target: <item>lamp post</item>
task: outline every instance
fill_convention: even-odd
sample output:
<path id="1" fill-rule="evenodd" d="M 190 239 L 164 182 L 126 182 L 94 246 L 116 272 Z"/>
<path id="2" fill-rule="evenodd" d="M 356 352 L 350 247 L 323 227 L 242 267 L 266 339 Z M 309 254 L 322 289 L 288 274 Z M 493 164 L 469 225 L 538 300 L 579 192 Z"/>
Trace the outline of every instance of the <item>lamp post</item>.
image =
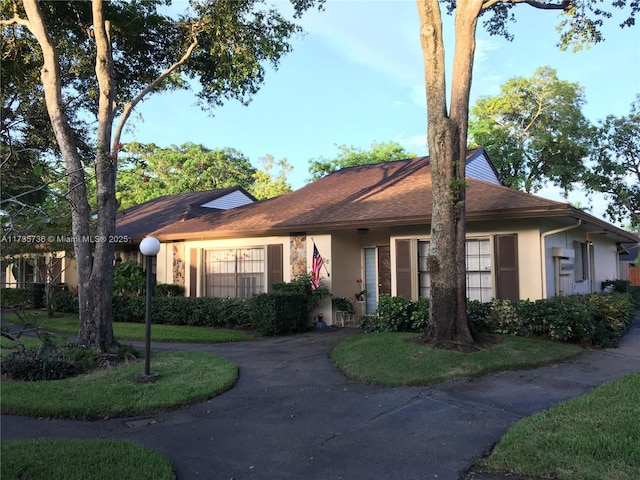
<path id="1" fill-rule="evenodd" d="M 146 237 L 141 242 L 139 247 L 140 251 L 146 258 L 146 297 L 145 338 L 145 369 L 144 374 L 138 376 L 138 380 L 142 382 L 154 382 L 157 378 L 159 374 L 150 372 L 150 359 L 151 317 L 153 278 L 153 259 L 158 253 L 160 249 L 160 243 L 155 237 Z"/>

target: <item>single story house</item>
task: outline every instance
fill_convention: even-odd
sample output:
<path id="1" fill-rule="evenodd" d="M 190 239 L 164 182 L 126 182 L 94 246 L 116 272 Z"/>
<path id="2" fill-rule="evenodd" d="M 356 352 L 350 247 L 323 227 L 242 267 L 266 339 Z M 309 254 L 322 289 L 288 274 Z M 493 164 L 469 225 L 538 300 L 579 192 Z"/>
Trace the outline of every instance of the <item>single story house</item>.
<path id="1" fill-rule="evenodd" d="M 116 252 L 114 260 L 142 262 L 138 246 L 141 240 L 152 232 L 162 227 L 175 224 L 201 215 L 212 214 L 256 202 L 256 198 L 240 187 L 229 187 L 217 189 L 162 196 L 144 203 L 118 212 L 116 219 Z M 24 286 L 35 283 L 54 283 L 67 285 L 72 292 L 77 288 L 76 264 L 72 256 L 66 256 L 64 252 L 52 252 L 44 245 L 39 253 L 37 248 L 30 253 L 3 260 L 1 284 L 8 287 Z"/>
<path id="2" fill-rule="evenodd" d="M 428 156 L 390 162 L 345 168 L 290 193 L 259 202 L 240 187 L 164 196 L 118 213 L 116 235 L 129 241 L 116 245 L 116 257 L 125 260 L 142 261 L 137 245 L 144 236 L 155 236 L 162 244 L 155 262 L 157 282 L 184 286 L 187 297 L 210 296 L 245 298 L 269 290 L 274 283 L 291 280 L 311 269 L 314 244 L 323 258 L 322 283 L 337 297 L 354 298 L 365 289 L 364 301 L 355 303 L 358 314 L 375 312 L 380 294 L 400 295 L 413 300 L 428 296 L 430 285 L 426 257 L 429 247 L 432 204 L 430 163 Z M 619 258 L 639 242 L 636 236 L 568 204 L 549 200 L 504 186 L 484 149 L 467 152 L 467 296 L 484 302 L 493 298 L 534 300 L 559 295 L 598 292 L 603 280 L 626 278 Z M 336 318 L 329 298 L 314 314 L 322 312 L 330 324 Z M 5 268 L 5 277 L 11 277 L 11 266 Z"/>
<path id="3" fill-rule="evenodd" d="M 412 300 L 428 296 L 430 285 L 426 257 L 429 247 L 432 204 L 430 163 L 428 156 L 384 163 L 345 168 L 294 191 L 275 198 L 172 223 L 151 232 L 162 243 L 157 262 L 158 282 L 182 284 L 188 296 L 246 297 L 269 290 L 273 283 L 292 280 L 297 275 L 310 270 L 314 244 L 323 258 L 322 281 L 335 296 L 353 298 L 364 289 L 367 293 L 357 313 L 374 313 L 380 294 L 401 295 Z M 626 249 L 621 245 L 637 244 L 637 238 L 632 234 L 566 203 L 549 200 L 503 186 L 485 150 L 469 151 L 467 159 L 467 298 L 485 301 L 495 298 L 534 300 L 558 295 L 597 292 L 603 280 L 620 278 L 619 254 Z M 319 310 L 327 318 L 334 319 L 331 303 L 328 299 Z"/>

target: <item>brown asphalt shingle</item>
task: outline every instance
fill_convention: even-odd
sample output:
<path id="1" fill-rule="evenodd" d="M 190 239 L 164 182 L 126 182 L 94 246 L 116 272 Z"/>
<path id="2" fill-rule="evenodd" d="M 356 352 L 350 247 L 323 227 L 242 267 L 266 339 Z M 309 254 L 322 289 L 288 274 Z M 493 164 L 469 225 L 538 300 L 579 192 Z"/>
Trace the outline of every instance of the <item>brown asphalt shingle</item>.
<path id="1" fill-rule="evenodd" d="M 402 225 L 426 224 L 430 222 L 432 205 L 430 164 L 427 156 L 405 160 L 345 168 L 312 183 L 300 189 L 278 197 L 213 215 L 207 215 L 171 225 L 157 231 L 153 234 L 162 240 L 196 238 L 214 238 L 287 233 L 299 231 L 309 232 L 330 229 Z M 536 212 L 563 212 L 567 216 L 571 207 L 566 204 L 541 198 L 502 186 L 467 178 L 467 218 L 519 218 L 532 215 Z"/>
<path id="2" fill-rule="evenodd" d="M 204 215 L 218 215 L 222 210 L 201 207 L 201 205 L 229 194 L 237 190 L 241 190 L 247 195 L 239 186 L 219 189 L 170 195 L 163 196 L 119 212 L 116 218 L 116 235 L 125 236 L 138 240 L 161 228 Z"/>

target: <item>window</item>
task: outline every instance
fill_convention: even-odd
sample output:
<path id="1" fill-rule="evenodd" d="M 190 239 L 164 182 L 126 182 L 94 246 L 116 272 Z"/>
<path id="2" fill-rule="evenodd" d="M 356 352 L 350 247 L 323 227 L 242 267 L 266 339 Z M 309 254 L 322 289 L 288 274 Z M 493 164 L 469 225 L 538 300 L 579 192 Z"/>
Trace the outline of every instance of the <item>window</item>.
<path id="1" fill-rule="evenodd" d="M 205 289 L 205 295 L 224 298 L 247 298 L 265 291 L 264 285 L 265 279 L 265 248 L 243 248 L 241 249 L 210 250 L 204 251 Z"/>
<path id="2" fill-rule="evenodd" d="M 588 249 L 587 243 L 575 241 L 574 244 L 574 250 L 575 254 L 574 263 L 575 261 L 574 268 L 575 281 L 578 282 L 585 281 L 589 279 Z"/>
<path id="3" fill-rule="evenodd" d="M 486 238 L 478 239 L 466 239 L 466 267 L 467 271 L 466 275 L 467 295 L 467 299 L 485 302 L 490 301 L 493 295 L 492 280 L 492 265 L 490 240 Z M 419 297 L 425 298 L 429 296 L 430 292 L 430 276 L 427 263 L 427 257 L 429 253 L 430 245 L 430 241 L 418 241 L 418 248 Z"/>

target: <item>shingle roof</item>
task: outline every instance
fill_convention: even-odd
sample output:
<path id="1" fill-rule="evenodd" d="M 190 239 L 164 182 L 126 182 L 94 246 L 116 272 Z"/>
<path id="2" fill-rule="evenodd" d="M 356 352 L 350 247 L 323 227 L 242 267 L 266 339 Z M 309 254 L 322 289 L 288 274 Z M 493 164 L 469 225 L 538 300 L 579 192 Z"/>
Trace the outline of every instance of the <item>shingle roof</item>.
<path id="1" fill-rule="evenodd" d="M 116 219 L 116 234 L 120 236 L 127 236 L 136 241 L 159 229 L 204 215 L 214 216 L 224 211 L 222 210 L 202 207 L 203 204 L 230 194 L 237 191 L 242 191 L 248 198 L 254 198 L 240 187 L 230 187 L 218 189 L 162 196 L 139 205 L 129 208 L 118 213 Z"/>
<path id="2" fill-rule="evenodd" d="M 429 224 L 431 216 L 432 206 L 431 183 L 431 170 L 428 156 L 404 160 L 345 168 L 294 191 L 275 198 L 245 206 L 216 215 L 207 215 L 161 229 L 153 234 L 164 240 L 196 238 L 213 238 L 275 234 L 300 231 L 308 232 L 331 229 L 401 225 Z M 467 220 L 490 218 L 521 218 L 537 215 L 570 215 L 572 208 L 568 204 L 545 199 L 506 187 L 467 178 Z"/>

